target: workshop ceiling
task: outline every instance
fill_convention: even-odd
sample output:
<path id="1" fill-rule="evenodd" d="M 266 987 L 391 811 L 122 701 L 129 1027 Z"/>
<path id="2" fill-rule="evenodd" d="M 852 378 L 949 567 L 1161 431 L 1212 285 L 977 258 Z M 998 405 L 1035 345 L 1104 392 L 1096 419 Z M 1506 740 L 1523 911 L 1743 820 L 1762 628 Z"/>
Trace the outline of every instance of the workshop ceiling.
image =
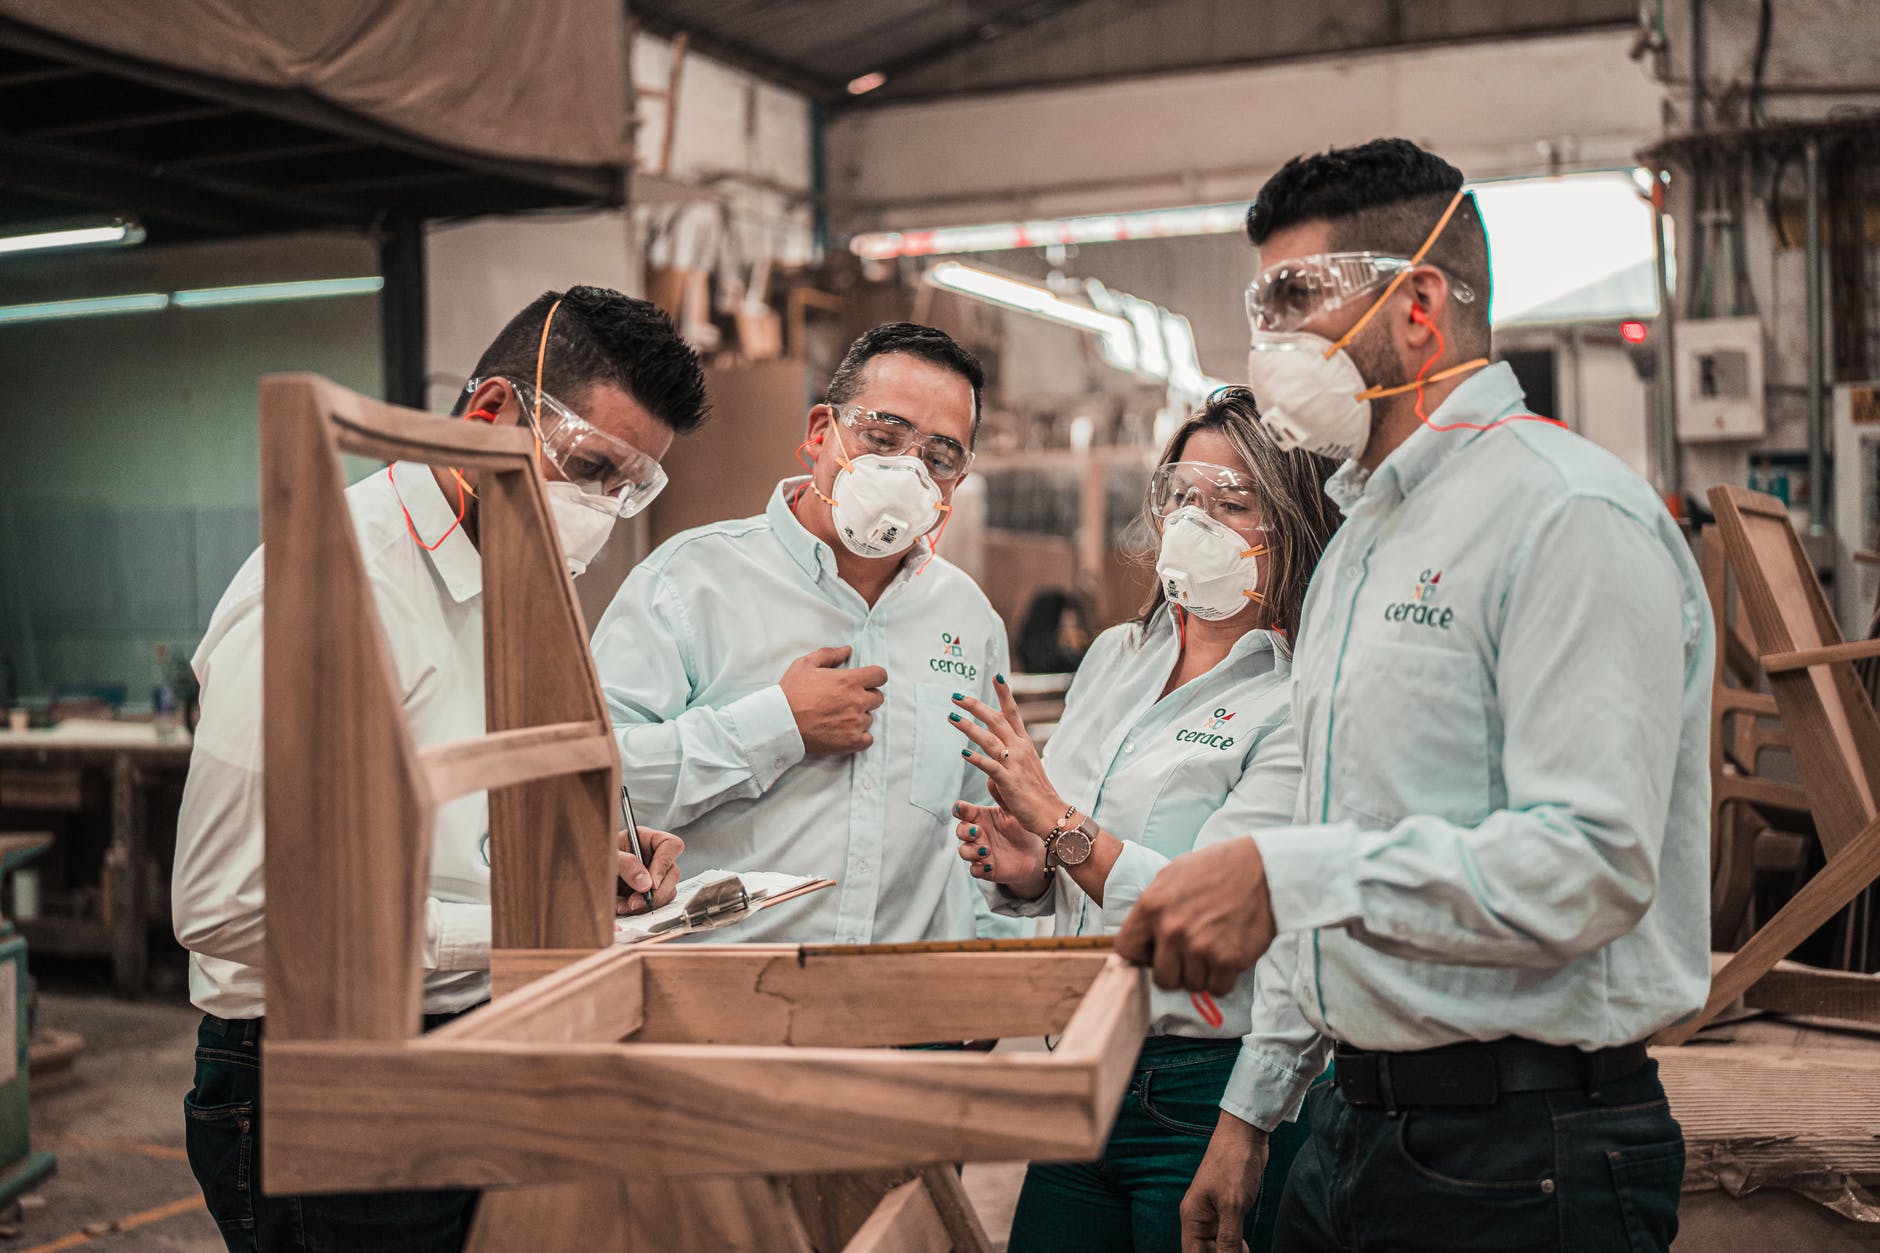
<path id="1" fill-rule="evenodd" d="M 471 154 L 416 138 L 300 92 L 235 83 L 124 57 L 0 18 L 0 231 L 124 213 L 140 218 L 153 242 L 328 227 L 367 228 L 393 217 L 432 218 L 566 206 L 620 204 L 624 194 L 618 169 L 544 164 Z"/>
<path id="2" fill-rule="evenodd" d="M 829 101 L 860 105 L 1285 60 L 1334 53 L 1629 25 L 1637 22 L 1637 0 L 1343 0 L 1338 5 L 1301 4 L 1294 0 L 871 0 L 867 3 L 832 3 L 827 0 L 629 0 L 630 13 L 648 32 L 667 36 L 685 31 L 695 49 Z M 848 94 L 849 82 L 878 72 L 885 84 L 857 98 Z"/>

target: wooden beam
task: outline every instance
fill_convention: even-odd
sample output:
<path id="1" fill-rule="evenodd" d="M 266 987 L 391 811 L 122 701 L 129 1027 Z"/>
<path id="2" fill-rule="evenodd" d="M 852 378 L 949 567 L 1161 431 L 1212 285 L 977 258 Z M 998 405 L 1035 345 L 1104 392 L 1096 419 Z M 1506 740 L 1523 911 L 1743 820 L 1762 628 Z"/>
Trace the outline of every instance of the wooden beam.
<path id="1" fill-rule="evenodd" d="M 596 951 L 515 993 L 457 1019 L 430 1034 L 432 1040 L 479 1040 L 515 1043 L 613 1043 L 636 1031 L 643 1019 L 642 958 L 634 949 L 621 947 Z"/>
<path id="2" fill-rule="evenodd" d="M 1109 958 L 1108 954 L 961 953 L 805 958 L 792 946 L 708 947 L 674 946 L 646 954 L 645 1021 L 635 1042 L 856 1047 L 1045 1035 L 1063 1031 Z"/>
<path id="3" fill-rule="evenodd" d="M 844 1253 L 952 1253 L 953 1243 L 921 1179 L 914 1179 L 889 1192 L 872 1215 L 845 1248 Z"/>
<path id="4" fill-rule="evenodd" d="M 491 955 L 492 997 L 502 997 L 514 994 L 530 983 L 552 974 L 566 966 L 591 958 L 596 949 L 549 949 L 493 948 Z"/>
<path id="5" fill-rule="evenodd" d="M 1764 654 L 1760 659 L 1764 670 L 1772 674 L 1880 656 L 1880 638 L 1847 642 L 1821 647 Z"/>
<path id="6" fill-rule="evenodd" d="M 559 775 L 606 768 L 617 759 L 618 750 L 610 730 L 589 722 L 565 722 L 506 731 L 433 745 L 420 750 L 420 759 L 428 773 L 434 795 L 440 802 L 462 795 Z"/>
<path id="7" fill-rule="evenodd" d="M 263 1047 L 263 1188 L 276 1193 L 503 1186 L 617 1177 L 628 1162 L 655 1162 L 666 1177 L 878 1169 L 885 1162 L 921 1164 L 982 1160 L 1091 1160 L 1100 1153 L 1128 1076 L 1100 1085 L 1093 1066 L 1051 1056 L 881 1050 L 618 1044 L 525 1045 L 426 1038 L 402 1044 L 269 1040 Z M 1139 1045 L 1144 1022 L 1125 1023 Z"/>
<path id="8" fill-rule="evenodd" d="M 1142 1030 L 1131 1028 L 1146 1021 L 1148 1012 L 1147 971 L 1112 955 L 1089 989 L 1063 1033 L 1055 1055 L 1069 1063 L 1087 1065 L 1091 1070 L 1097 1091 L 1120 1091 L 1125 1087 L 1142 1046 Z M 1106 1138 L 1118 1109 L 1114 1102 L 1097 1110 L 1102 1120 L 1100 1134 Z"/>
<path id="9" fill-rule="evenodd" d="M 1777 965 L 1744 993 L 1746 1007 L 1778 1013 L 1864 1022 L 1880 1022 L 1880 975 L 1816 969 L 1786 962 Z"/>

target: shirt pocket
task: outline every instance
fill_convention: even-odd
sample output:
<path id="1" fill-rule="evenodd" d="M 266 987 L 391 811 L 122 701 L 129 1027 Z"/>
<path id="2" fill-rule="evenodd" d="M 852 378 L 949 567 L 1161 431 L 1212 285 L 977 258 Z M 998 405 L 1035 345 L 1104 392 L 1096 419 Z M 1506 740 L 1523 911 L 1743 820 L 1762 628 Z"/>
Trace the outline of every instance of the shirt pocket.
<path id="1" fill-rule="evenodd" d="M 951 723 L 949 715 L 957 711 L 951 700 L 953 689 L 935 684 L 916 684 L 914 748 L 909 801 L 915 806 L 942 820 L 951 819 L 954 805 L 963 798 L 967 790 L 965 773 L 973 769 L 960 754 L 971 744 Z"/>
<path id="2" fill-rule="evenodd" d="M 1428 815 L 1464 825 L 1480 822 L 1490 812 L 1491 786 L 1489 683 L 1483 660 L 1474 652 L 1413 645 L 1372 642 L 1353 647 L 1334 698 L 1333 817 L 1342 809 L 1385 830 L 1411 815 Z"/>

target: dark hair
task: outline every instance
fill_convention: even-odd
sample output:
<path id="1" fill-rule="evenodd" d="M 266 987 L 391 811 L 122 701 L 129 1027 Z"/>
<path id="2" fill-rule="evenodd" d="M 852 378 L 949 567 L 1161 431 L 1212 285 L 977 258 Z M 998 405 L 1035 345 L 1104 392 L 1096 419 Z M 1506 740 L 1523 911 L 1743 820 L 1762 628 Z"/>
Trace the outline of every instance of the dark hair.
<path id="1" fill-rule="evenodd" d="M 1247 213 L 1245 227 L 1250 242 L 1260 246 L 1275 232 L 1306 221 L 1325 220 L 1330 224 L 1331 247 L 1341 250 L 1369 250 L 1408 258 L 1416 252 L 1466 179 L 1458 167 L 1406 140 L 1393 138 L 1291 159 L 1266 181 Z M 1465 350 L 1488 350 L 1491 277 L 1487 240 L 1473 194 L 1464 198 L 1425 260 L 1469 286 L 1475 299 L 1457 304 L 1456 322 Z"/>
<path id="2" fill-rule="evenodd" d="M 838 410 L 849 404 L 865 386 L 867 368 L 875 358 L 899 352 L 922 359 L 960 376 L 971 384 L 973 399 L 972 431 L 975 437 L 980 423 L 981 395 L 985 379 L 983 367 L 975 356 L 946 333 L 935 328 L 904 322 L 882 324 L 866 332 L 852 344 L 831 378 L 824 402 Z"/>
<path id="3" fill-rule="evenodd" d="M 1343 518 L 1323 488 L 1338 463 L 1329 458 L 1300 450 L 1282 451 L 1261 426 L 1254 394 L 1243 386 L 1216 389 L 1201 409 L 1176 428 L 1157 462 L 1158 467 L 1181 459 L 1188 440 L 1201 430 L 1218 430 L 1240 455 L 1255 486 L 1267 526 L 1268 564 L 1261 591 L 1270 625 L 1297 632 L 1307 586 L 1323 550 Z M 1140 618 L 1143 639 L 1166 600 L 1159 582 Z M 1152 535 L 1157 531 L 1150 501 L 1146 499 L 1143 519 Z"/>
<path id="4" fill-rule="evenodd" d="M 1084 652 L 1069 650 L 1060 638 L 1062 615 L 1068 610 L 1076 613 L 1081 625 L 1088 622 L 1089 616 L 1080 597 L 1061 588 L 1051 587 L 1037 591 L 1029 604 L 1016 643 L 1014 660 L 1020 670 L 1029 673 L 1067 673 L 1075 671 Z"/>
<path id="5" fill-rule="evenodd" d="M 544 321 L 557 300 L 561 301 L 550 326 L 542 373 L 542 388 L 578 409 L 591 388 L 599 383 L 618 387 L 665 425 L 682 434 L 695 430 L 710 412 L 703 373 L 697 353 L 681 338 L 669 317 L 654 304 L 602 288 L 578 285 L 563 292 L 548 291 L 529 304 L 502 329 L 479 359 L 473 378 L 505 376 L 533 384 Z M 461 412 L 469 397 L 460 397 L 454 412 Z"/>

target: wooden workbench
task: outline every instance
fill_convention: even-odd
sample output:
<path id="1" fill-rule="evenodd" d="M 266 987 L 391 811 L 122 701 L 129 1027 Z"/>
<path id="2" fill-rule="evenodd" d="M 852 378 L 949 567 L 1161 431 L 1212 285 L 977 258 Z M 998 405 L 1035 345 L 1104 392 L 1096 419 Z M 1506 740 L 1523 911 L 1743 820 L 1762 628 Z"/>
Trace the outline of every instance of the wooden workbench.
<path id="1" fill-rule="evenodd" d="M 152 783 L 163 778 L 179 778 L 187 771 L 191 744 L 187 732 L 175 731 L 169 739 L 160 739 L 151 724 L 89 722 L 64 724 L 52 730 L 0 731 L 0 807 L 35 809 L 28 796 L 21 802 L 9 799 L 9 793 L 31 792 L 34 776 L 99 772 L 109 781 L 109 838 L 104 864 L 111 904 L 108 919 L 89 920 L 43 917 L 20 925 L 30 944 L 48 953 L 109 956 L 113 961 L 115 990 L 126 997 L 143 991 L 148 968 L 148 910 L 144 869 L 149 853 L 149 793 Z M 45 806 L 69 811 L 74 805 Z"/>

